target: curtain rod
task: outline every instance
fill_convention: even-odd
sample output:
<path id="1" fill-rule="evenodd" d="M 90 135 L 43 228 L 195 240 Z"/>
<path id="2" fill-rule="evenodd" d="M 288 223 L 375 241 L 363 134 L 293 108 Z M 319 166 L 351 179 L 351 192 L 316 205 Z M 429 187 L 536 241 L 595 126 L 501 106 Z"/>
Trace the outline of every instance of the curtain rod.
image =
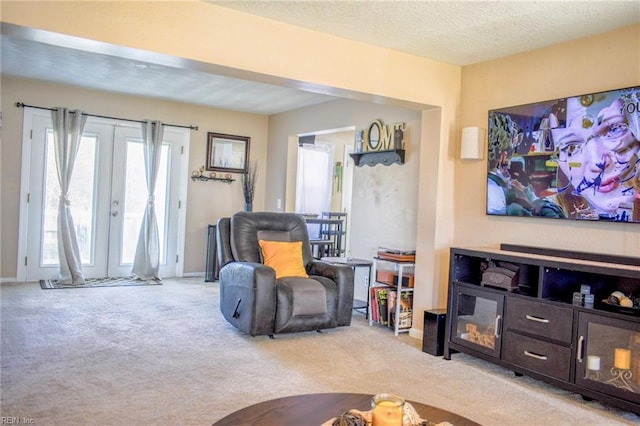
<path id="1" fill-rule="evenodd" d="M 144 123 L 144 121 L 125 118 L 121 118 L 117 117 L 100 115 L 94 114 L 84 113 L 85 115 L 100 118 L 110 119 L 140 123 Z M 28 105 L 22 102 L 17 102 L 15 106 L 21 108 L 27 107 L 47 110 L 54 111 L 54 108 L 42 107 L 38 106 Z M 163 123 L 164 126 L 183 128 L 187 128 L 193 130 L 198 130 L 198 126 L 169 124 Z"/>

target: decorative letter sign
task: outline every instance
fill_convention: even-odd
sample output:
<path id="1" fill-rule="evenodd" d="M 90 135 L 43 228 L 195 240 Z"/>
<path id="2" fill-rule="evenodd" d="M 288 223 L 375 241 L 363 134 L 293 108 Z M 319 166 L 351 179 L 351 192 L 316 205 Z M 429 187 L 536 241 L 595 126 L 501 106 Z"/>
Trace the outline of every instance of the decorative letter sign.
<path id="1" fill-rule="evenodd" d="M 405 126 L 405 123 L 398 123 L 391 125 L 384 125 L 381 120 L 375 120 L 370 125 L 367 131 L 363 131 L 362 134 L 364 141 L 365 152 L 386 151 L 390 151 L 404 148 L 403 134 Z"/>

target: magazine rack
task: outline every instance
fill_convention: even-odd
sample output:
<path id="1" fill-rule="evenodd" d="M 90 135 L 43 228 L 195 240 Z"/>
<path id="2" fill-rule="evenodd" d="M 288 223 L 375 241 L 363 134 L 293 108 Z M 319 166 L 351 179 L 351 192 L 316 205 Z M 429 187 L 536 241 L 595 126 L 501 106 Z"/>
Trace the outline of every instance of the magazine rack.
<path id="1" fill-rule="evenodd" d="M 413 274 L 408 272 L 415 267 L 415 255 L 402 259 L 391 257 L 385 257 L 379 252 L 378 256 L 373 258 L 373 283 L 370 288 L 369 321 L 370 326 L 376 323 L 392 327 L 396 336 L 401 332 L 408 332 L 412 325 L 413 303 Z M 393 265 L 393 274 L 377 273 L 384 270 L 378 266 L 386 262 Z"/>

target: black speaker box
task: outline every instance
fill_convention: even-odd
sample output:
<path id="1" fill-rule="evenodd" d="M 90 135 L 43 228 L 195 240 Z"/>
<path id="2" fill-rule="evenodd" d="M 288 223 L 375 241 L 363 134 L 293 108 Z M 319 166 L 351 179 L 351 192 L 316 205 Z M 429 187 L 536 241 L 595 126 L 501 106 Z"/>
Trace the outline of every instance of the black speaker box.
<path id="1" fill-rule="evenodd" d="M 424 310 L 423 341 L 422 351 L 435 356 L 442 356 L 444 352 L 444 343 L 446 316 L 446 309 Z"/>

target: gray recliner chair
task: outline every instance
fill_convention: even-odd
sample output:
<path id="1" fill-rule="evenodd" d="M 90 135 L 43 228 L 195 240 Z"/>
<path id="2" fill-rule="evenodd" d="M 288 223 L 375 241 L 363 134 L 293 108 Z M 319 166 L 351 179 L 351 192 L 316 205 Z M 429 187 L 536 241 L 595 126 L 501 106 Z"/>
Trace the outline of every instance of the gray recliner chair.
<path id="1" fill-rule="evenodd" d="M 316 260 L 312 257 L 306 223 L 302 216 L 290 213 L 260 212 L 238 212 L 230 218 L 221 218 L 217 224 L 217 250 L 219 263 L 220 307 L 225 319 L 240 330 L 254 336 L 307 331 L 324 329 L 350 325 L 353 305 L 354 275 L 352 268 L 330 264 Z M 302 241 L 302 257 L 304 266 L 309 277 L 282 277 L 277 280 L 274 269 L 264 264 L 258 240 L 295 242 Z"/>

